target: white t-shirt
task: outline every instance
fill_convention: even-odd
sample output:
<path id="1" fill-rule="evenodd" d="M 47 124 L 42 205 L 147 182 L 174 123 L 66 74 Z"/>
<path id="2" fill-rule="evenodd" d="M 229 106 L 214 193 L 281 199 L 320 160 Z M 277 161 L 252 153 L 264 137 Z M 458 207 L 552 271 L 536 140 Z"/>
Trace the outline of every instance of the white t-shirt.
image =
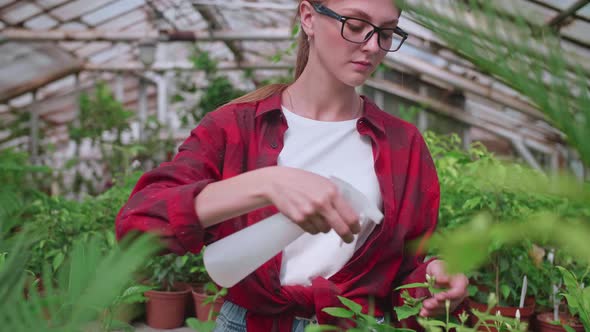
<path id="1" fill-rule="evenodd" d="M 344 121 L 319 121 L 299 116 L 283 107 L 283 112 L 288 124 L 284 139 L 284 146 L 278 158 L 278 165 L 303 169 L 327 177 L 333 175 L 345 180 L 361 192 L 378 207 L 382 208 L 382 199 L 374 166 L 373 152 L 370 138 L 360 135 L 357 129 L 357 119 Z M 348 262 L 355 252 L 365 241 L 374 228 L 374 223 L 369 221 L 361 223 L 361 231 L 350 244 L 343 243 L 335 231 L 313 235 L 306 233 L 284 249 L 280 277 L 281 285 L 309 285 L 312 278 L 319 276 L 328 278 L 336 273 Z"/>

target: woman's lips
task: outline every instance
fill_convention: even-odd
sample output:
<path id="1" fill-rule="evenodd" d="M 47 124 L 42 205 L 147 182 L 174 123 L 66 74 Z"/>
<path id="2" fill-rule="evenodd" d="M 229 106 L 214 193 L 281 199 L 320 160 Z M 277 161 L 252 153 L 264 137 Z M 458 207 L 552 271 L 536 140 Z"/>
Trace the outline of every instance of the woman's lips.
<path id="1" fill-rule="evenodd" d="M 362 61 L 353 61 L 352 63 L 355 69 L 361 71 L 367 71 L 371 69 L 372 68 L 372 64 L 370 62 Z"/>

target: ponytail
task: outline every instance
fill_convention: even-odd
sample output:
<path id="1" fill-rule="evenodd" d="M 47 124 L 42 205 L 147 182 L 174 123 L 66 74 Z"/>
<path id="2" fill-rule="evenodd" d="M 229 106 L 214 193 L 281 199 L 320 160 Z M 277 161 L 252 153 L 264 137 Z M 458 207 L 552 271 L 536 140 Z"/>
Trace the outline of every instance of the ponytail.
<path id="1" fill-rule="evenodd" d="M 275 93 L 284 91 L 291 83 L 286 84 L 282 83 L 280 84 L 272 84 L 264 86 L 254 91 L 244 95 L 229 102 L 228 104 L 251 102 L 256 102 L 267 98 L 275 94 Z M 310 44 L 307 35 L 303 29 L 300 29 L 297 44 L 298 44 L 298 48 L 293 81 L 297 80 L 303 72 L 307 64 L 310 50 Z M 299 19 L 299 13 L 298 13 L 295 20 Z M 322 2 L 314 0 L 310 2 Z M 306 0 L 301 0 L 300 3 Z"/>

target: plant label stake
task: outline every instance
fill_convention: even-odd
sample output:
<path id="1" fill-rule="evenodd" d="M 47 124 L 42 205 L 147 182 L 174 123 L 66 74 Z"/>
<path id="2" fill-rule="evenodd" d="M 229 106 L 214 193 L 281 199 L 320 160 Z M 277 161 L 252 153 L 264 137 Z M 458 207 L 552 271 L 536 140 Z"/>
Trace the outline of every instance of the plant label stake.
<path id="1" fill-rule="evenodd" d="M 523 308 L 524 306 L 527 291 L 528 283 L 527 277 L 528 276 L 524 275 L 523 280 L 521 293 L 520 300 L 519 308 Z"/>

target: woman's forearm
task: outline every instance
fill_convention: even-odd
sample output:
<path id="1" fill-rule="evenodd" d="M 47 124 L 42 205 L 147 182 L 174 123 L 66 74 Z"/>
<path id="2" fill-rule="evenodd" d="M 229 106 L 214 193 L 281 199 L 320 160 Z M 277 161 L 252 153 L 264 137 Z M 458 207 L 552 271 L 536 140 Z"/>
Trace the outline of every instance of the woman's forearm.
<path id="1" fill-rule="evenodd" d="M 244 173 L 228 179 L 212 183 L 206 186 L 195 198 L 195 208 L 202 225 L 206 228 L 214 225 L 234 217 L 242 215 L 251 211 L 272 204 L 268 198 L 269 186 L 274 171 L 274 167 L 268 167 Z"/>

